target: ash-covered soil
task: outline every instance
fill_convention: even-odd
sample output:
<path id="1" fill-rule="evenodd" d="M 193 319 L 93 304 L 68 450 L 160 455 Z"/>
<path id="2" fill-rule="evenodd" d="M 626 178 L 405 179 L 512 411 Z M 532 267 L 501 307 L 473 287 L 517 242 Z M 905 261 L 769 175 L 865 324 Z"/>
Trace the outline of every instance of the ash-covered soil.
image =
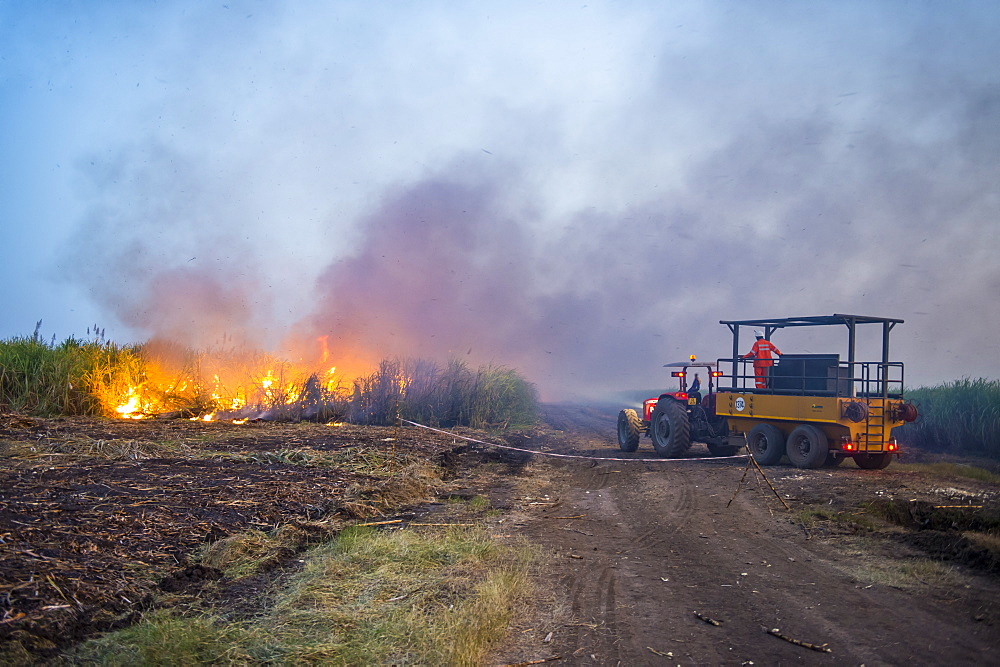
<path id="1" fill-rule="evenodd" d="M 486 495 L 495 511 L 484 518 L 500 537 L 525 537 L 540 547 L 538 598 L 521 610 L 509 639 L 494 653 L 496 665 L 557 658 L 556 664 L 976 664 L 992 662 L 1000 643 L 1000 567 L 975 535 L 997 534 L 1000 488 L 995 484 L 889 467 L 883 471 L 863 471 L 848 462 L 838 468 L 806 471 L 780 466 L 764 470 L 788 510 L 744 459 L 710 459 L 706 447 L 696 444 L 687 460 L 658 460 L 645 438 L 635 454 L 620 453 L 615 442 L 615 408 L 546 406 L 544 425 L 502 438 L 464 430 L 461 435 L 538 451 L 584 457 L 560 458 L 501 450 L 424 429 L 267 423 L 234 424 L 162 420 L 33 419 L 0 415 L 0 652 L 17 642 L 41 663 L 82 639 L 132 622 L 147 608 L 195 603 L 232 618 L 254 613 L 264 591 L 296 567 L 296 554 L 275 561 L 271 570 L 232 582 L 193 557 L 205 544 L 249 529 L 270 530 L 284 525 L 324 540 L 351 521 L 428 520 L 448 509 L 444 497 Z M 358 463 L 361 451 L 366 461 L 416 456 L 443 477 L 432 498 L 406 498 Z"/>

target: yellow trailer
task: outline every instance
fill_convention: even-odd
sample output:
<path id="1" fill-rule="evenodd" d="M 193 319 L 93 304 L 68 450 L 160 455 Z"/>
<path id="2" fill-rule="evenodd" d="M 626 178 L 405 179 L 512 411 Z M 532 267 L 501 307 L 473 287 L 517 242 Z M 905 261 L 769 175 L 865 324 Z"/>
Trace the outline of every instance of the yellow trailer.
<path id="1" fill-rule="evenodd" d="M 903 320 L 855 315 L 836 314 L 829 316 L 729 321 L 720 321 L 733 332 L 733 357 L 719 360 L 719 368 L 729 364 L 728 386 L 720 386 L 714 401 L 715 416 L 727 419 L 731 438 L 744 438 L 758 463 L 769 465 L 777 464 L 784 454 L 797 467 L 808 468 L 837 465 L 850 456 L 863 469 L 881 469 L 889 465 L 898 448 L 891 436 L 892 428 L 917 418 L 916 408 L 903 399 L 903 363 L 889 360 L 888 332 Z M 751 369 L 755 360 L 750 354 L 740 355 L 740 327 L 755 328 L 767 342 L 773 333 L 787 327 L 845 326 L 848 334 L 847 360 L 841 359 L 839 354 L 779 354 L 768 367 Z M 859 361 L 856 357 L 858 325 L 879 325 L 882 330 L 882 358 L 878 361 Z"/>

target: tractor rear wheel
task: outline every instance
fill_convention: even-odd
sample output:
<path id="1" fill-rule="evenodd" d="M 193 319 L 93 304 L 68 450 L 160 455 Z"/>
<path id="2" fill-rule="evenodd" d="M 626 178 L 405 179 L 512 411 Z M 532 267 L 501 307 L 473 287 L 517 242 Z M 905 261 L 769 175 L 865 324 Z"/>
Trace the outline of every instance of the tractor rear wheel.
<path id="1" fill-rule="evenodd" d="M 641 434 L 642 426 L 640 419 L 634 409 L 622 409 L 619 414 L 617 423 L 618 435 L 618 442 L 621 450 L 627 452 L 634 452 L 638 447 Z"/>
<path id="2" fill-rule="evenodd" d="M 654 448 L 660 456 L 673 457 L 679 456 L 689 449 L 691 444 L 689 418 L 685 407 L 672 398 L 664 398 L 660 398 L 653 410 L 650 421 L 650 433 Z"/>
<path id="3" fill-rule="evenodd" d="M 880 470 L 888 467 L 892 460 L 892 453 L 886 452 L 882 453 L 864 453 L 855 455 L 855 461 L 859 468 L 871 470 Z"/>
<path id="4" fill-rule="evenodd" d="M 748 446 L 755 460 L 761 465 L 776 465 L 785 453 L 785 436 L 777 427 L 767 423 L 761 423 L 754 426 L 748 434 Z"/>
<path id="5" fill-rule="evenodd" d="M 789 436 L 787 443 L 787 454 L 791 462 L 798 468 L 819 468 L 826 462 L 829 452 L 829 443 L 826 434 L 816 427 L 809 424 L 803 424 L 796 427 Z"/>

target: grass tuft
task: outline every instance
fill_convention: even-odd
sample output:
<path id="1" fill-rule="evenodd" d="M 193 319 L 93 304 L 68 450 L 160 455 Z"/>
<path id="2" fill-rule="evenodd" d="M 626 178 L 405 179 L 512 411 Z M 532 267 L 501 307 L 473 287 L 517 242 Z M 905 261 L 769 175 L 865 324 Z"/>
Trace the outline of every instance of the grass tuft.
<path id="1" fill-rule="evenodd" d="M 252 653 L 262 640 L 262 630 L 224 622 L 208 616 L 180 617 L 161 610 L 147 615 L 141 623 L 84 643 L 74 651 L 70 659 L 72 664 L 99 664 L 113 667 L 139 665 L 168 666 L 208 665 L 241 665 L 257 663 Z"/>
<path id="2" fill-rule="evenodd" d="M 357 526 L 303 554 L 304 568 L 271 597 L 272 603 L 259 617 L 239 622 L 206 616 L 181 617 L 163 612 L 150 613 L 140 624 L 83 644 L 70 657 L 73 664 L 146 665 L 246 664 L 328 664 L 332 665 L 409 664 L 480 665 L 496 642 L 503 637 L 518 605 L 531 593 L 527 570 L 534 553 L 527 544 L 505 545 L 479 527 L 453 527 L 437 531 L 379 531 Z M 233 541 L 217 551 L 217 564 L 254 563 L 274 550 L 280 536 L 249 535 L 238 545 Z"/>
<path id="3" fill-rule="evenodd" d="M 823 526 L 836 526 L 843 530 L 851 532 L 868 532 L 876 530 L 877 526 L 871 518 L 862 513 L 854 513 L 840 512 L 824 508 L 811 508 L 802 510 L 797 513 L 798 522 L 808 528 L 815 528 Z"/>
<path id="4" fill-rule="evenodd" d="M 281 661 L 327 661 L 337 664 L 480 664 L 492 642 L 502 637 L 517 601 L 526 595 L 528 551 L 500 545 L 481 528 L 450 529 L 439 534 L 424 535 L 409 531 L 379 532 L 363 528 L 345 530 L 337 540 L 313 552 L 303 571 L 278 599 L 269 620 L 281 642 L 280 654 L 272 657 Z"/>

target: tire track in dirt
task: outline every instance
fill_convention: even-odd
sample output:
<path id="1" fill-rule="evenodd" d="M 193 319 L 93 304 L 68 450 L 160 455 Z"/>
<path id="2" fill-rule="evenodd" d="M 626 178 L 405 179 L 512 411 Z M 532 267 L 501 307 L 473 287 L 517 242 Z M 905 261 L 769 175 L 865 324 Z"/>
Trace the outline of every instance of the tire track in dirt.
<path id="1" fill-rule="evenodd" d="M 682 483 L 669 486 L 666 490 L 666 494 L 659 505 L 660 510 L 657 514 L 663 519 L 654 519 L 651 524 L 638 532 L 635 536 L 635 542 L 637 546 L 651 553 L 659 553 L 661 549 L 670 543 L 670 537 L 684 527 L 690 518 L 698 509 L 697 498 L 692 485 Z"/>
<path id="2" fill-rule="evenodd" d="M 582 521 L 574 520 L 572 526 L 563 526 L 562 534 L 570 536 L 568 542 L 572 549 L 564 555 L 569 561 L 565 568 L 572 571 L 567 577 L 572 602 L 571 606 L 573 621 L 568 637 L 574 644 L 577 657 L 592 663 L 591 655 L 602 655 L 613 661 L 621 659 L 616 640 L 623 630 L 619 622 L 618 595 L 618 577 L 613 561 L 602 554 L 595 554 L 596 547 L 593 543 L 594 530 L 604 526 L 593 526 L 589 518 Z M 574 505 L 573 515 L 586 515 L 589 510 L 604 516 L 617 516 L 612 497 L 603 492 L 615 475 L 607 466 L 602 469 L 592 468 L 585 473 L 585 488 L 575 492 L 582 497 Z"/>
<path id="3" fill-rule="evenodd" d="M 584 488 L 589 491 L 596 491 L 608 487 L 612 473 L 610 467 L 603 465 L 596 465 L 588 469 L 589 471 L 585 478 Z"/>

